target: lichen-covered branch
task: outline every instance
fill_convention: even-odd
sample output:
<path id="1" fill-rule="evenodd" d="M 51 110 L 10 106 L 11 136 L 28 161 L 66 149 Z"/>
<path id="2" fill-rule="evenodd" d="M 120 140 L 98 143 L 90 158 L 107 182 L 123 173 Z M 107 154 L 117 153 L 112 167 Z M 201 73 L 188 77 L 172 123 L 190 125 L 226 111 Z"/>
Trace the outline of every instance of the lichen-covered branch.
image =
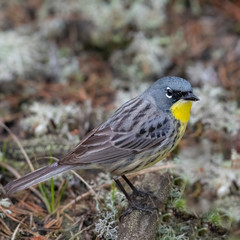
<path id="1" fill-rule="evenodd" d="M 140 197 L 133 199 L 142 205 L 146 205 L 152 208 L 156 207 L 159 210 L 153 210 L 151 214 L 143 211 L 135 210 L 129 214 L 123 217 L 119 224 L 119 228 L 118 237 L 119 240 L 136 239 L 141 240 L 151 240 L 155 238 L 156 231 L 159 224 L 160 216 L 162 210 L 163 210 L 169 194 L 171 186 L 171 179 L 168 173 L 161 175 L 158 173 L 149 173 L 144 176 L 140 176 L 139 182 L 141 182 L 141 190 L 148 191 L 152 191 L 157 198 L 156 200 L 148 197 Z"/>

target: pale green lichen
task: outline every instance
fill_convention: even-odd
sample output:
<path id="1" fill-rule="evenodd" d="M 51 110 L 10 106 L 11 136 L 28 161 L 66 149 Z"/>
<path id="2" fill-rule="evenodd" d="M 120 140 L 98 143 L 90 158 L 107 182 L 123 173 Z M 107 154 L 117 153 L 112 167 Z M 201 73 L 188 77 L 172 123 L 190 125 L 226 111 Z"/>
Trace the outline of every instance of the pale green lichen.
<path id="1" fill-rule="evenodd" d="M 177 232 L 172 226 L 167 223 L 162 223 L 159 227 L 158 231 L 159 237 L 156 237 L 156 240 L 184 240 L 188 239 L 188 236 L 187 238 L 186 233 L 179 233 L 179 229 Z"/>
<path id="2" fill-rule="evenodd" d="M 4 32 L 1 32 L 0 37 L 0 81 L 12 81 L 17 76 L 24 77 L 28 74 L 39 72 L 44 70 L 44 60 L 47 55 L 46 45 L 41 40 L 39 34 L 33 34 L 29 35 L 28 33 L 20 33 L 20 31 L 8 31 Z"/>
<path id="3" fill-rule="evenodd" d="M 97 212 L 98 212 L 98 216 L 97 220 L 95 224 L 95 230 L 99 238 L 103 238 L 107 240 L 113 240 L 117 239 L 118 227 L 118 208 L 117 210 L 116 206 L 123 208 L 126 205 L 125 198 L 124 194 L 116 189 L 115 185 L 112 186 L 112 191 L 110 192 L 108 191 L 101 195 L 101 199 L 102 198 L 104 202 L 100 206 L 99 202 L 96 206 Z"/>
<path id="4" fill-rule="evenodd" d="M 86 101 L 85 106 L 79 107 L 75 103 L 71 103 L 67 105 L 60 104 L 55 106 L 50 104 L 34 102 L 31 106 L 26 105 L 24 110 L 28 115 L 27 117 L 21 120 L 20 125 L 23 130 L 27 132 L 33 133 L 37 136 L 41 136 L 47 133 L 57 133 L 67 137 L 71 139 L 72 137 L 69 131 L 76 129 L 81 125 L 84 129 L 88 129 L 89 119 L 89 115 L 91 111 L 90 103 Z"/>

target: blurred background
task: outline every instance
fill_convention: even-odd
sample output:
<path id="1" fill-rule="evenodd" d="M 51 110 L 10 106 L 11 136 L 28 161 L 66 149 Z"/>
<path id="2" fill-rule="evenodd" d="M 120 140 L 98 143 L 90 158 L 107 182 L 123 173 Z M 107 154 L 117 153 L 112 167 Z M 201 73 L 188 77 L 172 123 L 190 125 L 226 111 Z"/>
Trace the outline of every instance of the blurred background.
<path id="1" fill-rule="evenodd" d="M 160 226 L 156 239 L 206 239 L 239 239 L 240 231 L 240 189 L 240 67 L 240 1 L 194 0 L 55 0 L 1 0 L 0 5 L 0 140 L 1 161 L 0 181 L 3 186 L 16 177 L 30 171 L 26 158 L 12 135 L 16 136 L 35 168 L 50 162 L 44 156 L 60 157 L 63 153 L 69 150 L 86 134 L 94 127 L 108 118 L 115 109 L 131 98 L 141 93 L 156 80 L 167 75 L 175 75 L 189 80 L 194 88 L 195 94 L 202 100 L 193 105 L 192 116 L 186 133 L 178 148 L 168 158 L 175 167 L 169 171 L 182 180 L 180 185 L 173 189 L 170 203 L 166 211 L 176 208 L 185 214 L 193 215 L 201 220 L 201 224 L 191 223 L 187 226 L 174 219 Z M 69 215 L 60 214 L 57 218 L 48 213 L 55 212 L 88 189 L 80 180 L 72 175 L 59 178 L 53 182 L 58 202 L 52 208 L 46 207 L 46 201 L 51 201 L 51 183 L 47 183 L 39 190 L 44 200 L 40 200 L 29 190 L 15 195 L 9 199 L 3 198 L 0 202 L 0 236 L 4 239 L 9 239 L 23 217 L 25 222 L 18 236 L 34 239 L 65 239 L 79 232 L 75 239 L 115 239 L 117 232 L 117 214 L 111 207 L 117 205 L 107 194 L 115 191 L 109 175 L 88 171 L 80 174 L 92 187 L 108 184 L 108 190 L 98 193 L 103 202 L 99 205 L 89 193 L 90 201 L 78 203 L 74 215 L 69 208 Z M 75 227 L 70 229 L 67 224 L 77 223 Z M 104 216 L 100 214 L 103 208 L 107 209 Z M 32 219 L 29 226 L 29 215 Z M 192 226 L 191 231 L 187 227 Z"/>

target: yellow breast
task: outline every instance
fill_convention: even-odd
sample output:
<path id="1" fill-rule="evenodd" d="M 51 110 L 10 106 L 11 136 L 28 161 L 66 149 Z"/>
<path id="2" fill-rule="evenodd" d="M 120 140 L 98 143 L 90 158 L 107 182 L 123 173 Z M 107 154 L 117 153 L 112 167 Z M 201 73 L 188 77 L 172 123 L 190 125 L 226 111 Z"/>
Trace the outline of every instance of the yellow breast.
<path id="1" fill-rule="evenodd" d="M 190 118 L 190 114 L 192 103 L 192 101 L 178 100 L 180 101 L 178 101 L 172 105 L 171 110 L 171 112 L 175 118 L 184 123 L 186 123 L 188 122 Z"/>

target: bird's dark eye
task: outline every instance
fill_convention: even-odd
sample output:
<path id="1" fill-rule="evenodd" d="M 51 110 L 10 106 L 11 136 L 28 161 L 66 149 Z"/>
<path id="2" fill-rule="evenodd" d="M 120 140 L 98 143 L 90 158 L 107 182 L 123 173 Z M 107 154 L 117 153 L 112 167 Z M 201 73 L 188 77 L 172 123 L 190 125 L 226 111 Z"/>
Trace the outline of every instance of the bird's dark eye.
<path id="1" fill-rule="evenodd" d="M 172 98 L 173 94 L 173 90 L 171 88 L 167 87 L 166 90 L 166 97 L 168 98 Z"/>

